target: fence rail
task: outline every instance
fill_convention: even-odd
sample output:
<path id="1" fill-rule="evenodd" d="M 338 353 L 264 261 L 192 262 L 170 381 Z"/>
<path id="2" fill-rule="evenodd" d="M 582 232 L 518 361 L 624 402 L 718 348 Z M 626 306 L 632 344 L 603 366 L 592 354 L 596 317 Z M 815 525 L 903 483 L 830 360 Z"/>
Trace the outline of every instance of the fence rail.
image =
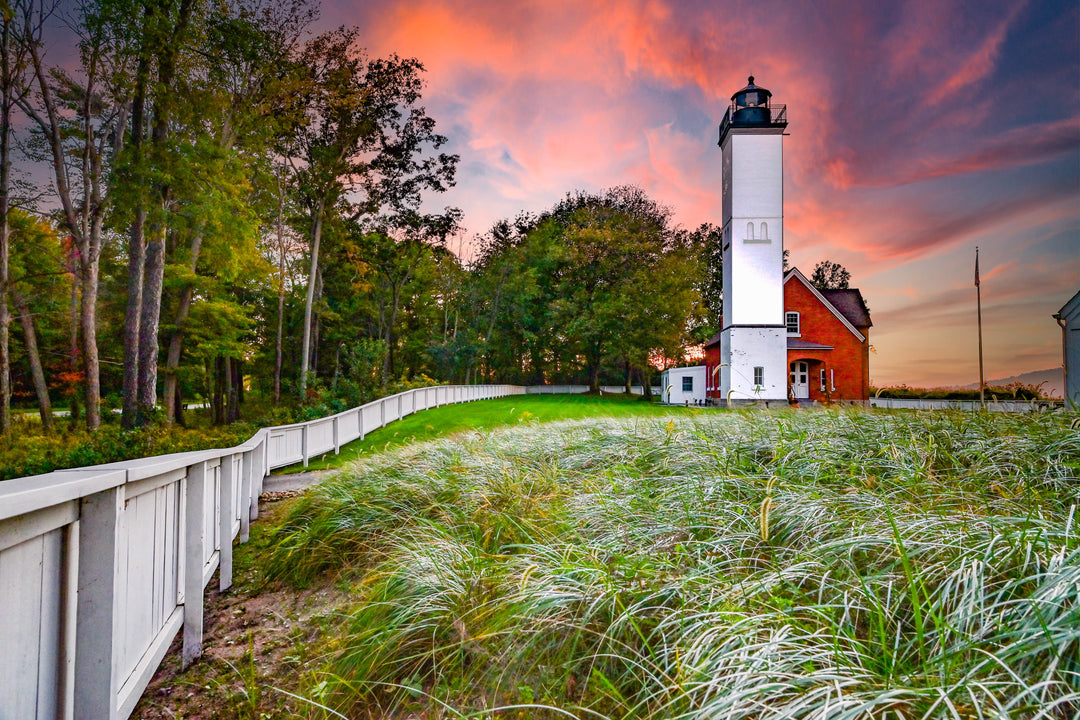
<path id="1" fill-rule="evenodd" d="M 263 480 L 271 470 L 325 454 L 411 413 L 443 405 L 526 393 L 527 387 L 507 385 L 441 386 L 408 390 L 329 417 L 297 424 L 264 428 L 240 446 L 133 460 L 0 482 L 0 649 L 0 720 L 63 718 L 121 720 L 129 717 L 176 634 L 183 631 L 182 655 L 185 666 L 200 655 L 203 630 L 203 593 L 216 571 L 221 590 L 231 586 L 233 540 L 247 541 L 250 523 L 256 518 Z"/>

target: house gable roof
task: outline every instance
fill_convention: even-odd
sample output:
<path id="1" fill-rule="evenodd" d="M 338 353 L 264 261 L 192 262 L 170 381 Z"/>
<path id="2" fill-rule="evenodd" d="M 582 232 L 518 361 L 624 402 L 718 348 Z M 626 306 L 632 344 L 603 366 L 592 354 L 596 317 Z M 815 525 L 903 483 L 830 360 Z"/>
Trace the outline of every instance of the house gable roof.
<path id="1" fill-rule="evenodd" d="M 821 294 L 857 328 L 873 326 L 869 312 L 861 293 L 858 289 L 840 289 L 836 290 L 820 290 Z"/>
<path id="2" fill-rule="evenodd" d="M 1058 318 L 1071 319 L 1072 317 L 1080 315 L 1080 290 L 1057 312 L 1052 316 Z"/>
<path id="3" fill-rule="evenodd" d="M 856 327 L 848 317 L 819 290 L 796 268 L 792 267 L 784 276 L 784 285 L 794 277 L 798 280 L 848 329 L 858 338 L 860 342 L 865 342 L 866 338 Z M 856 289 L 853 293 L 858 293 L 859 303 L 865 315 L 867 322 L 864 326 L 869 326 L 869 313 L 865 311 L 865 304 L 861 299 L 861 294 Z M 846 293 L 842 302 L 846 305 L 850 304 L 852 296 Z M 846 292 L 844 291 L 827 291 L 831 292 Z"/>

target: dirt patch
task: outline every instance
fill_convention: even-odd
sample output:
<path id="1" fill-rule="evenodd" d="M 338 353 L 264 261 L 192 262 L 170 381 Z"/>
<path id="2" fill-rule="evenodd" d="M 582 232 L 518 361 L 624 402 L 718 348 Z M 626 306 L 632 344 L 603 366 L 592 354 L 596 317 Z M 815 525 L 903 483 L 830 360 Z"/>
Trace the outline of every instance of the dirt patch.
<path id="1" fill-rule="evenodd" d="M 182 632 L 178 634 L 161 666 L 149 684 L 131 717 L 148 720 L 272 718 L 288 715 L 306 716 L 311 708 L 285 694 L 294 691 L 304 663 L 305 648 L 317 637 L 322 618 L 348 599 L 345 593 L 328 584 L 301 591 L 276 583 L 267 583 L 259 574 L 256 563 L 260 541 L 286 512 L 289 503 L 278 502 L 301 494 L 292 490 L 261 497 L 259 522 L 252 526 L 252 539 L 247 546 L 236 545 L 234 586 L 219 593 L 217 575 L 211 581 L 204 596 L 204 654 L 185 670 L 180 669 Z"/>

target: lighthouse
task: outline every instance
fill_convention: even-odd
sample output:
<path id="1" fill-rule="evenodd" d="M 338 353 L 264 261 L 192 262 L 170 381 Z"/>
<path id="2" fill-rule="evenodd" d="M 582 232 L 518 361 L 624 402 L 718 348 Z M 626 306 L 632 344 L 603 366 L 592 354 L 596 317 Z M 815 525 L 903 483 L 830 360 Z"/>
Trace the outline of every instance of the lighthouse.
<path id="1" fill-rule="evenodd" d="M 788 365 L 783 290 L 783 138 L 787 124 L 786 106 L 773 103 L 771 92 L 755 84 L 751 75 L 747 86 L 732 95 L 731 103 L 719 127 L 719 143 L 722 154 L 722 223 L 724 307 L 720 341 L 720 386 L 722 397 L 734 405 L 763 401 L 784 401 L 787 396 Z"/>

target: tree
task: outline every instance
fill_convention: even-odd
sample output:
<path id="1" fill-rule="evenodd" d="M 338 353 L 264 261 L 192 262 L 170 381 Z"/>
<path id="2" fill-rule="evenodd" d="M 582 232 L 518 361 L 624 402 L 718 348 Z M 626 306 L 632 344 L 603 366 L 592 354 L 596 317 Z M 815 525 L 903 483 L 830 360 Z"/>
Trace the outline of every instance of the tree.
<path id="1" fill-rule="evenodd" d="M 123 36 L 109 34 L 109 14 L 117 9 L 104 2 L 85 6 L 83 22 L 79 27 L 79 64 L 76 76 L 64 69 L 45 65 L 42 29 L 55 8 L 26 2 L 18 43 L 26 50 L 36 92 L 28 94 L 16 102 L 39 132 L 51 170 L 59 207 L 59 224 L 70 235 L 76 258 L 76 290 L 79 308 L 79 341 L 88 427 L 95 430 L 100 424 L 100 364 L 97 339 L 97 310 L 104 225 L 114 199 L 110 192 L 111 170 L 124 145 L 130 108 L 127 82 L 129 54 L 125 49 Z"/>
<path id="2" fill-rule="evenodd" d="M 14 209 L 9 216 L 12 243 L 11 276 L 7 285 L 7 294 L 16 310 L 23 333 L 23 348 L 39 410 L 42 426 L 48 431 L 53 425 L 52 408 L 47 381 L 39 347 L 39 331 L 37 319 L 61 310 L 59 301 L 65 293 L 61 257 L 62 243 L 49 223 Z"/>
<path id="3" fill-rule="evenodd" d="M 415 237 L 418 227 L 416 216 L 423 190 L 442 191 L 452 183 L 458 157 L 444 154 L 428 155 L 447 141 L 434 132 L 434 122 L 419 104 L 423 67 L 417 59 L 367 59 L 357 44 L 358 30 L 342 28 L 316 37 L 304 48 L 299 61 L 308 73 L 307 91 L 301 102 L 306 111 L 305 122 L 290 130 L 286 151 L 294 170 L 294 181 L 300 203 L 305 212 L 310 259 L 305 305 L 300 368 L 300 392 L 306 392 L 312 355 L 313 314 L 319 282 L 319 254 L 324 226 L 330 213 L 340 213 L 355 221 L 373 217 L 372 228 L 389 237 Z M 360 191 L 360 197 L 348 197 L 353 190 Z"/>
<path id="4" fill-rule="evenodd" d="M 190 101 L 177 110 L 177 152 L 183 160 L 171 174 L 173 242 L 170 269 L 174 299 L 166 297 L 166 304 L 174 308 L 172 322 L 163 327 L 167 339 L 164 388 L 165 422 L 170 422 L 179 414 L 179 369 L 191 310 L 202 275 L 223 275 L 235 280 L 237 264 L 228 255 L 248 255 L 242 264 L 254 269 L 259 216 L 265 227 L 275 228 L 283 262 L 285 237 L 284 204 L 287 195 L 272 153 L 274 136 L 281 124 L 290 122 L 293 109 L 286 99 L 298 82 L 289 54 L 312 15 L 297 3 L 260 7 L 256 2 L 221 5 L 206 18 L 202 62 L 191 74 L 186 94 Z M 212 268 L 200 260 L 207 254 L 217 259 Z M 284 298 L 283 271 L 279 276 L 282 305 Z M 227 248 L 224 261 L 217 245 Z"/>
<path id="5" fill-rule="evenodd" d="M 158 334 L 166 258 L 165 237 L 167 230 L 166 214 L 172 193 L 169 140 L 173 116 L 178 105 L 175 88 L 181 74 L 182 52 L 189 49 L 187 36 L 191 29 L 195 0 L 172 0 L 141 4 L 142 15 L 135 42 L 137 50 L 128 156 L 124 174 L 132 186 L 129 191 L 134 205 L 130 228 L 128 294 L 125 328 L 124 357 L 123 426 L 130 427 L 147 422 L 157 400 Z M 109 21 L 109 31 L 118 36 L 125 31 L 127 19 L 114 16 Z M 150 125 L 148 135 L 145 126 L 148 120 Z"/>
<path id="6" fill-rule="evenodd" d="M 10 408 L 11 391 L 10 380 L 10 350 L 9 337 L 10 315 L 8 296 L 10 247 L 9 242 L 9 212 L 11 208 L 11 143 L 13 132 L 13 111 L 29 90 L 27 79 L 27 44 L 19 41 L 26 31 L 24 24 L 30 17 L 24 4 L 28 0 L 15 0 L 14 7 L 5 0 L 0 0 L 0 433 L 7 434 L 11 425 Z"/>
<path id="7" fill-rule="evenodd" d="M 840 264 L 824 260 L 817 263 L 813 271 L 811 282 L 817 289 L 826 290 L 848 289 L 851 276 L 850 272 Z"/>
<path id="8" fill-rule="evenodd" d="M 570 195 L 540 218 L 498 223 L 483 244 L 477 282 L 483 300 L 477 303 L 476 332 L 482 343 L 489 369 L 505 377 L 519 378 L 524 368 L 531 368 L 531 381 L 540 382 L 555 375 L 583 377 L 594 391 L 599 389 L 602 370 L 618 366 L 625 381 L 636 368 L 647 381 L 652 353 L 662 350 L 673 351 L 686 343 L 690 319 L 701 295 L 691 279 L 701 272 L 693 244 L 681 241 L 670 225 L 670 213 L 635 187 L 618 187 L 599 195 L 580 193 Z"/>

